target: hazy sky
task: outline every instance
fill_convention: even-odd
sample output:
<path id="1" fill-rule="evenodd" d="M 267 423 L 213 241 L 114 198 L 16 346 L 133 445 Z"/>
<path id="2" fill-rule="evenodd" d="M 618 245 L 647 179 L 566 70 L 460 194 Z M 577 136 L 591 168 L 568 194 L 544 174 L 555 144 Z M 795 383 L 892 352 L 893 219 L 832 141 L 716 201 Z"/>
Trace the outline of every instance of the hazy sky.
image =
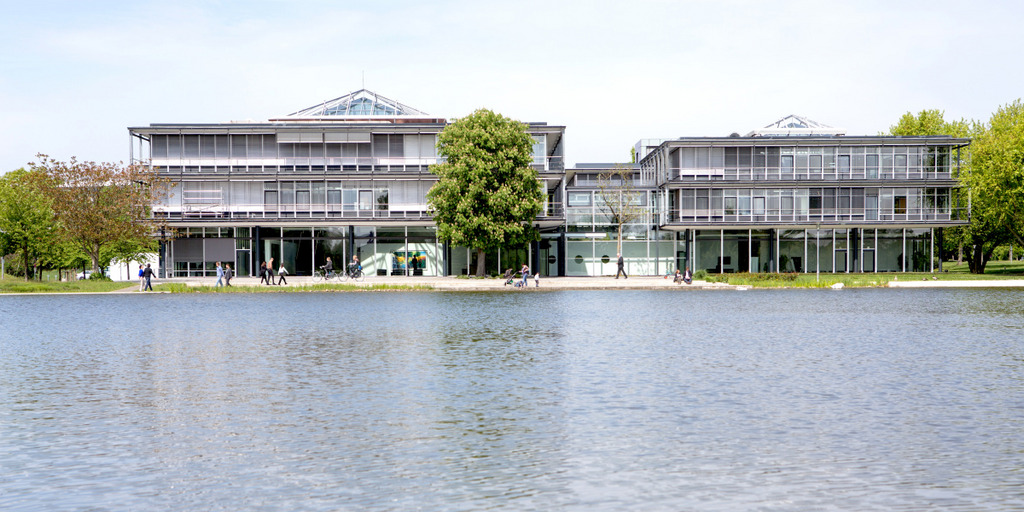
<path id="1" fill-rule="evenodd" d="M 553 1 L 268 1 L 8 2 L 0 19 L 0 173 L 23 166 L 41 152 L 60 159 L 119 161 L 128 159 L 127 127 L 160 123 L 208 123 L 277 117 L 356 90 L 365 87 L 433 115 L 454 118 L 485 107 L 523 121 L 541 121 L 565 126 L 568 163 L 625 161 L 637 139 L 742 134 L 794 113 L 861 135 L 886 131 L 904 112 L 933 108 L 944 110 L 947 119 L 987 119 L 997 107 L 1024 96 L 1024 1 L 900 1 Z"/>

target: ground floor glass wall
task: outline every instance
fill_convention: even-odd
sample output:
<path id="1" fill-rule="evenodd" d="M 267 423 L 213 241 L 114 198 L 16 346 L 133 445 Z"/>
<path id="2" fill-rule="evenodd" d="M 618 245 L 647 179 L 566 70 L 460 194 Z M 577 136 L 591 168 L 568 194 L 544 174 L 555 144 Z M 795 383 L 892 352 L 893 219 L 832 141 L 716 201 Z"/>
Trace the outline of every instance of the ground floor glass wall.
<path id="1" fill-rule="evenodd" d="M 369 275 L 419 275 L 432 276 L 443 275 L 445 266 L 443 246 L 437 241 L 435 228 L 408 226 L 390 227 L 364 226 L 350 227 L 286 228 L 261 226 L 229 228 L 180 228 L 181 236 L 167 243 L 166 257 L 175 277 L 212 277 L 216 275 L 216 262 L 231 263 L 237 276 L 257 276 L 260 263 L 272 259 L 275 272 L 283 265 L 291 276 L 309 276 L 331 258 L 334 269 L 343 269 L 357 255 L 365 273 Z"/>
<path id="2" fill-rule="evenodd" d="M 622 241 L 622 254 L 624 262 L 624 269 L 627 275 L 661 275 L 674 272 L 679 262 L 685 260 L 686 242 L 684 238 L 677 238 L 676 232 L 651 230 L 643 235 L 631 234 L 629 238 Z M 608 276 L 617 274 L 617 259 L 618 251 L 617 234 L 613 232 L 597 233 L 568 233 L 566 245 L 566 276 Z"/>

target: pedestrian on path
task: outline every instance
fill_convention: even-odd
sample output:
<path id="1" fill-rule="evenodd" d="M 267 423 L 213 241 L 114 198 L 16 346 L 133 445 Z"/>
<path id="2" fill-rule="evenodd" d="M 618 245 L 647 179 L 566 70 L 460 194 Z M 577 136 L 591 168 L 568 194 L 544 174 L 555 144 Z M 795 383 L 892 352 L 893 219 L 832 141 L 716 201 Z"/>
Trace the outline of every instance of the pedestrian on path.
<path id="1" fill-rule="evenodd" d="M 521 287 L 524 288 L 528 287 L 528 280 L 530 276 L 530 270 L 527 264 L 523 263 L 521 270 L 522 276 L 522 280 L 520 284 Z"/>
<path id="2" fill-rule="evenodd" d="M 628 279 L 628 274 L 627 276 L 624 267 L 624 260 L 620 252 L 617 256 L 617 268 L 616 279 L 618 279 L 620 273 L 624 278 Z"/>
<path id="3" fill-rule="evenodd" d="M 144 291 L 145 284 L 144 271 L 144 267 L 140 263 L 138 272 L 139 284 L 139 291 Z"/>
<path id="4" fill-rule="evenodd" d="M 283 262 L 282 261 L 278 274 L 278 285 L 287 284 L 285 277 L 288 272 Z"/>
<path id="5" fill-rule="evenodd" d="M 267 265 L 267 273 L 269 282 L 268 285 L 273 285 L 277 284 L 274 279 L 275 273 L 273 266 L 274 262 L 274 258 L 270 258 Z"/>
<path id="6" fill-rule="evenodd" d="M 221 262 L 217 261 L 215 265 L 216 269 L 217 280 L 215 286 L 216 287 L 223 287 L 224 270 L 222 266 L 221 267 Z"/>
<path id="7" fill-rule="evenodd" d="M 230 281 L 233 276 L 233 272 L 231 268 L 230 264 L 225 264 L 224 277 L 225 275 L 225 285 L 229 287 L 231 286 Z"/>
<path id="8" fill-rule="evenodd" d="M 267 284 L 267 265 L 266 261 L 262 261 L 260 265 L 259 273 L 261 280 L 261 284 Z"/>
<path id="9" fill-rule="evenodd" d="M 146 264 L 144 271 L 145 286 L 143 290 L 144 292 L 145 290 L 154 291 L 151 284 L 151 280 L 155 275 L 152 269 L 150 264 Z"/>

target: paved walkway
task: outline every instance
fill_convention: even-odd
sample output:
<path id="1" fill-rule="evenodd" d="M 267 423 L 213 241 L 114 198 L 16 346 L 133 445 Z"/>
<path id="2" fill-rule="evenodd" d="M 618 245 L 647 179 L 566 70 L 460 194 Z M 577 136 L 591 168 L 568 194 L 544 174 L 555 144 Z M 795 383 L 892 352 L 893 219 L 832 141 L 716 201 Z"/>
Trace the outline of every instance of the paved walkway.
<path id="1" fill-rule="evenodd" d="M 533 279 L 529 280 L 528 291 L 543 290 L 627 289 L 734 289 L 741 288 L 721 283 L 709 283 L 702 281 L 696 281 L 691 285 L 678 285 L 673 283 L 671 278 L 642 276 L 628 278 L 600 277 L 542 277 L 538 282 Z M 403 285 L 412 286 L 421 285 L 444 291 L 525 291 L 505 284 L 505 280 L 494 278 L 419 277 L 371 276 L 360 282 L 348 281 L 344 284 L 369 287 L 378 284 Z M 153 280 L 154 285 L 170 282 L 187 284 L 193 286 L 203 285 L 214 286 L 217 278 L 174 278 Z M 232 278 L 232 284 L 238 286 L 268 287 L 261 284 L 259 278 Z M 287 287 L 314 284 L 311 277 L 301 276 L 287 276 Z"/>

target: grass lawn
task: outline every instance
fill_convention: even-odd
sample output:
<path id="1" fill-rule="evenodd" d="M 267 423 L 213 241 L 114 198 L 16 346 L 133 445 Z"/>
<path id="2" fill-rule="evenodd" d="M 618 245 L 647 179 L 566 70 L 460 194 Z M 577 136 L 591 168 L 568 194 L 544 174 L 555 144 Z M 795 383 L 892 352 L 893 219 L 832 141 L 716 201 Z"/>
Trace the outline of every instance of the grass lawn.
<path id="1" fill-rule="evenodd" d="M 846 287 L 884 287 L 891 280 L 907 281 L 936 280 L 950 281 L 961 280 L 987 280 L 1024 279 L 1024 262 L 993 261 L 988 263 L 985 274 L 979 275 L 969 273 L 967 264 L 945 263 L 944 272 L 926 273 L 849 273 L 842 274 L 821 273 L 820 278 L 813 273 L 798 274 L 793 280 L 763 279 L 757 274 L 733 274 L 709 275 L 709 281 L 726 282 L 731 285 L 744 285 L 756 287 L 779 288 L 818 288 L 829 287 L 840 282 Z"/>
<path id="2" fill-rule="evenodd" d="M 192 286 L 182 283 L 154 284 L 154 291 L 159 291 L 175 293 L 281 293 L 314 292 L 367 291 L 400 291 L 433 290 L 433 286 L 423 285 L 409 285 L 375 284 L 365 286 L 349 284 L 316 284 L 292 286 L 236 286 L 226 287 L 204 286 Z"/>
<path id="3" fill-rule="evenodd" d="M 123 289 L 139 285 L 128 282 L 117 282 L 97 280 L 82 280 L 66 282 L 52 281 L 27 281 L 23 279 L 10 276 L 5 276 L 0 282 L 0 293 L 64 293 L 87 292 L 109 292 Z"/>

